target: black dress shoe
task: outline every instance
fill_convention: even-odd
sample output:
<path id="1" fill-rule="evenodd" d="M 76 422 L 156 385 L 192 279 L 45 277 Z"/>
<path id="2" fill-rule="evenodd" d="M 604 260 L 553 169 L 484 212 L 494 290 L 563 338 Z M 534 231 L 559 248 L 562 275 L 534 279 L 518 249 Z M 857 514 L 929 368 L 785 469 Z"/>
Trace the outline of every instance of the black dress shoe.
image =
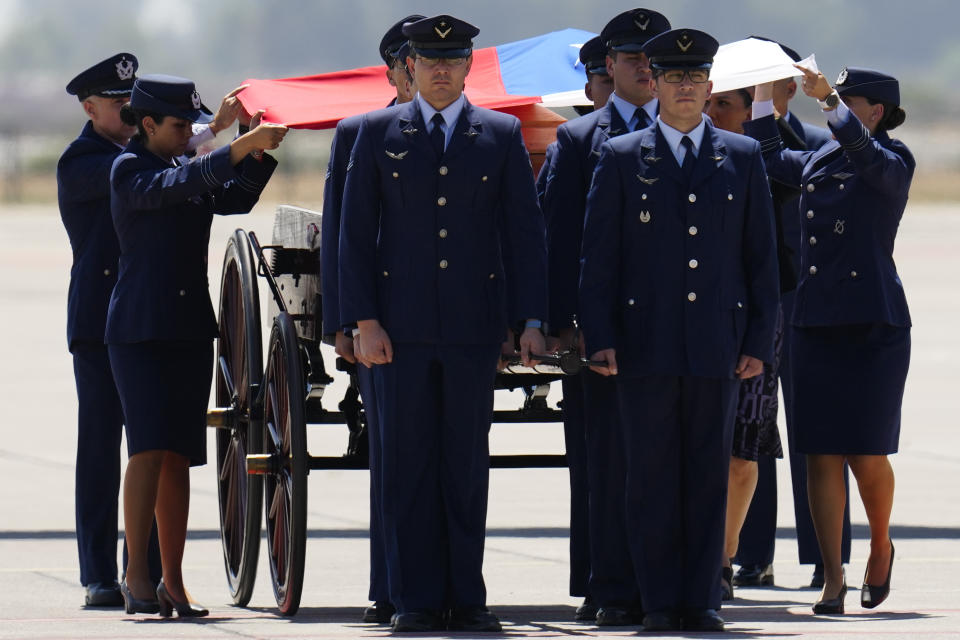
<path id="1" fill-rule="evenodd" d="M 171 617 L 175 609 L 178 618 L 193 617 L 206 617 L 210 612 L 204 607 L 185 601 L 177 601 L 168 592 L 162 580 L 157 588 L 156 593 L 159 605 L 159 612 L 162 617 Z"/>
<path id="2" fill-rule="evenodd" d="M 598 613 L 598 607 L 593 602 L 591 597 L 587 596 L 582 603 L 577 609 L 575 615 L 575 620 L 580 621 L 595 621 Z"/>
<path id="3" fill-rule="evenodd" d="M 474 607 L 459 607 L 452 610 L 448 621 L 447 628 L 452 631 L 485 632 L 501 632 L 502 628 L 499 619 L 485 607 L 481 606 Z"/>
<path id="4" fill-rule="evenodd" d="M 844 601 L 847 591 L 847 586 L 845 580 L 837 596 L 838 597 L 817 601 L 813 606 L 813 613 L 819 615 L 840 615 L 844 614 Z"/>
<path id="5" fill-rule="evenodd" d="M 444 630 L 446 626 L 444 619 L 438 612 L 432 611 L 415 611 L 411 612 L 397 613 L 392 616 L 391 625 L 393 633 L 414 632 L 426 632 L 431 631 Z"/>
<path id="6" fill-rule="evenodd" d="M 391 603 L 383 601 L 377 601 L 365 608 L 362 617 L 362 621 L 366 623 L 372 623 L 387 624 L 391 622 L 392 616 L 396 613 L 396 609 Z"/>
<path id="7" fill-rule="evenodd" d="M 822 589 L 825 583 L 824 570 L 824 564 L 815 564 L 814 572 L 813 572 L 810 584 L 810 588 Z"/>
<path id="8" fill-rule="evenodd" d="M 772 564 L 762 565 L 753 564 L 751 565 L 742 565 L 733 577 L 732 581 L 732 585 L 737 586 L 774 586 L 774 576 Z"/>
<path id="9" fill-rule="evenodd" d="M 127 614 L 140 613 L 158 613 L 160 610 L 160 604 L 158 600 L 154 599 L 138 599 L 134 597 L 124 581 L 120 585 L 120 591 L 124 601 L 125 611 Z"/>
<path id="10" fill-rule="evenodd" d="M 643 612 L 621 607 L 599 607 L 595 618 L 597 626 L 628 626 L 641 625 L 643 618 Z"/>
<path id="11" fill-rule="evenodd" d="M 721 632 L 725 630 L 725 623 L 715 609 L 703 609 L 701 610 L 691 610 L 684 613 L 683 618 L 683 629 L 691 631 L 717 631 Z"/>
<path id="12" fill-rule="evenodd" d="M 119 607 L 124 606 L 124 600 L 117 582 L 111 582 L 93 583 L 86 586 L 85 601 L 85 605 L 89 607 Z"/>
<path id="13" fill-rule="evenodd" d="M 681 618 L 677 613 L 669 611 L 664 611 L 660 612 L 655 612 L 647 613 L 643 618 L 643 631 L 647 632 L 668 631 L 676 631 L 682 629 Z"/>
<path id="14" fill-rule="evenodd" d="M 722 601 L 728 601 L 733 600 L 733 572 L 732 567 L 722 567 L 721 582 L 720 580 L 721 598 Z"/>
<path id="15" fill-rule="evenodd" d="M 890 584 L 895 550 L 891 539 L 890 543 L 891 553 L 887 578 L 884 584 L 879 586 L 869 585 L 866 581 L 866 573 L 861 590 L 861 607 L 870 609 L 874 608 L 880 604 L 888 597 L 890 589 Z"/>

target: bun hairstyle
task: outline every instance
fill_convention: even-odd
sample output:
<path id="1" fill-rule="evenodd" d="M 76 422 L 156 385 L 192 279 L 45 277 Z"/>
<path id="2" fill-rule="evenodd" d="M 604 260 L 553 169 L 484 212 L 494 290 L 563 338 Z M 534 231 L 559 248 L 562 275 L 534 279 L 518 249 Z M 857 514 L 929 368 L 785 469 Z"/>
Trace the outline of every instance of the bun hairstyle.
<path id="1" fill-rule="evenodd" d="M 120 110 L 120 117 L 123 123 L 128 125 L 137 127 L 138 133 L 134 136 L 140 139 L 146 139 L 147 135 L 145 128 L 143 126 L 143 119 L 149 116 L 158 124 L 162 123 L 165 116 L 150 111 L 139 109 L 134 109 L 130 103 L 125 103 Z"/>
<path id="2" fill-rule="evenodd" d="M 892 130 L 901 125 L 906 120 L 906 114 L 904 109 L 896 104 L 878 101 L 867 98 L 869 105 L 882 104 L 884 108 L 884 113 L 877 125 L 877 130 L 888 131 Z"/>

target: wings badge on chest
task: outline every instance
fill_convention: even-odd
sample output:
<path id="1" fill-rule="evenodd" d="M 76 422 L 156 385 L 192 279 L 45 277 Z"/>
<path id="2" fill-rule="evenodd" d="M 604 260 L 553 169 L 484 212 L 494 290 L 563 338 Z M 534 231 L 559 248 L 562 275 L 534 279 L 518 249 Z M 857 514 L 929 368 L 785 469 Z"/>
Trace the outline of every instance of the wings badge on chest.
<path id="1" fill-rule="evenodd" d="M 398 153 L 394 153 L 389 150 L 385 150 L 386 155 L 390 158 L 396 160 L 402 160 L 406 157 L 410 150 L 400 152 Z"/>

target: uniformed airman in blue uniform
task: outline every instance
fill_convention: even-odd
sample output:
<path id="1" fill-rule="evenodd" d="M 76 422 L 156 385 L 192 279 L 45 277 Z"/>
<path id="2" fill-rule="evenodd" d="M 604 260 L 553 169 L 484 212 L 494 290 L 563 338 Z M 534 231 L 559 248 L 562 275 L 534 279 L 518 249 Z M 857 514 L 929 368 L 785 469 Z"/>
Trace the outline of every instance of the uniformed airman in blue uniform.
<path id="1" fill-rule="evenodd" d="M 740 586 L 773 585 L 773 563 L 777 524 L 776 458 L 760 454 L 758 462 L 758 477 L 756 489 L 740 537 L 736 560 L 741 566 L 733 578 L 733 585 Z M 810 587 L 823 587 L 823 564 L 810 514 L 807 489 L 805 456 L 797 453 L 794 443 L 793 390 L 790 331 L 784 329 L 782 353 L 778 372 L 789 445 L 790 465 L 799 562 L 815 566 Z M 779 228 L 778 241 L 784 241 L 778 252 L 780 256 L 781 298 L 784 321 L 788 324 L 793 308 L 794 291 L 800 267 L 800 238 L 799 185 L 770 180 L 771 188 Z M 773 89 L 778 128 L 786 148 L 794 150 L 817 150 L 832 140 L 832 134 L 826 129 L 800 120 L 787 106 L 798 90 L 795 79 L 788 78 L 774 82 Z M 844 514 L 842 559 L 844 564 L 849 563 L 851 531 L 849 505 Z M 795 61 L 802 59 L 796 51 L 778 42 L 784 52 Z"/>
<path id="2" fill-rule="evenodd" d="M 412 50 L 407 60 L 419 91 L 416 99 L 409 103 L 364 115 L 347 173 L 340 240 L 340 282 L 341 326 L 357 325 L 360 361 L 373 366 L 382 437 L 382 504 L 391 602 L 398 608 L 392 623 L 395 632 L 436 630 L 500 631 L 499 621 L 487 608 L 482 572 L 489 463 L 488 441 L 496 364 L 509 327 L 517 326 L 523 360 L 545 348 L 541 327 L 546 314 L 546 266 L 544 231 L 531 168 L 517 118 L 472 106 L 461 93 L 472 62 L 472 39 L 479 30 L 447 14 L 403 25 Z"/>
<path id="3" fill-rule="evenodd" d="M 709 70 L 719 43 L 708 34 L 691 29 L 673 29 L 651 39 L 642 47 L 654 71 L 652 85 L 659 99 L 659 117 L 652 127 L 604 143 L 588 197 L 583 239 L 579 306 L 588 354 L 608 364 L 597 371 L 617 375 L 627 466 L 627 528 L 643 604 L 645 630 L 722 630 L 719 587 L 727 477 L 739 379 L 757 375 L 772 357 L 779 288 L 772 205 L 759 146 L 746 137 L 715 129 L 701 112 L 710 93 Z"/>
<path id="4" fill-rule="evenodd" d="M 578 380 L 565 378 L 562 382 L 564 393 L 563 402 L 565 453 L 570 476 L 571 503 L 570 510 L 570 578 L 569 591 L 571 596 L 585 598 L 576 611 L 575 618 L 582 621 L 595 621 L 598 608 L 589 590 L 590 573 L 589 498 L 588 489 L 586 443 L 583 427 L 583 394 Z M 576 107 L 577 111 L 585 115 L 604 106 L 613 90 L 613 82 L 606 69 L 606 48 L 600 37 L 596 35 L 581 46 L 579 54 L 579 59 L 585 70 L 587 81 L 584 89 L 586 97 L 594 103 L 590 106 Z M 547 211 L 543 206 L 547 184 L 552 174 L 552 166 L 556 158 L 558 145 L 555 140 L 546 147 L 544 162 L 537 177 L 537 194 L 548 226 Z M 578 260 L 579 256 L 570 257 Z"/>
<path id="5" fill-rule="evenodd" d="M 618 14 L 605 26 L 599 38 L 604 71 L 612 78 L 614 90 L 606 104 L 592 113 L 559 126 L 557 133 L 557 146 L 542 204 L 547 222 L 550 283 L 550 323 L 564 349 L 575 341 L 575 320 L 581 312 L 576 293 L 580 270 L 580 251 L 587 196 L 602 144 L 629 131 L 643 129 L 657 117 L 657 101 L 651 92 L 649 60 L 640 48 L 651 38 L 671 28 L 665 16 L 647 9 L 635 9 Z M 642 620 L 640 597 L 627 537 L 624 495 L 626 467 L 618 413 L 617 388 L 613 380 L 587 370 L 578 376 L 563 379 L 564 421 L 572 488 L 577 486 L 580 473 L 589 487 L 589 596 L 598 609 L 593 616 L 599 626 L 637 625 Z M 588 72 L 600 70 L 597 61 L 588 64 Z M 584 455 L 570 456 L 579 449 Z M 574 540 L 572 517 L 571 546 Z"/>
<path id="6" fill-rule="evenodd" d="M 332 144 L 324 188 L 321 245 L 324 337 L 334 340 L 337 354 L 352 363 L 356 362 L 352 337 L 347 336 L 340 322 L 339 285 L 339 237 L 343 191 L 350 154 L 362 120 L 361 116 L 351 116 L 338 123 Z M 380 509 L 379 422 L 377 418 L 372 371 L 367 367 L 357 367 L 357 380 L 364 405 L 369 447 L 369 463 L 371 474 L 370 497 L 370 577 L 369 598 L 374 603 L 364 610 L 363 622 L 389 623 L 395 610 L 389 599 Z M 402 25 L 426 17 L 415 13 L 399 21 L 390 28 L 381 40 L 379 47 L 380 54 L 387 66 L 387 79 L 396 89 L 396 96 L 388 106 L 409 102 L 414 95 L 412 79 L 406 67 L 406 59 L 409 52 L 408 40 L 402 33 Z"/>
<path id="7" fill-rule="evenodd" d="M 73 259 L 67 309 L 67 339 L 73 357 L 78 399 L 78 425 L 75 498 L 77 539 L 82 583 L 86 588 L 85 604 L 89 606 L 121 606 L 123 602 L 117 582 L 118 499 L 120 483 L 120 449 L 123 415 L 104 342 L 104 329 L 110 295 L 117 278 L 120 250 L 110 215 L 109 174 L 113 162 L 136 129 L 120 121 L 119 108 L 129 100 L 139 60 L 130 53 L 119 53 L 78 74 L 67 86 L 67 92 L 78 97 L 89 120 L 60 157 L 57 169 L 58 199 L 61 216 L 72 245 Z M 156 582 L 162 577 L 155 534 L 151 544 L 152 573 Z"/>

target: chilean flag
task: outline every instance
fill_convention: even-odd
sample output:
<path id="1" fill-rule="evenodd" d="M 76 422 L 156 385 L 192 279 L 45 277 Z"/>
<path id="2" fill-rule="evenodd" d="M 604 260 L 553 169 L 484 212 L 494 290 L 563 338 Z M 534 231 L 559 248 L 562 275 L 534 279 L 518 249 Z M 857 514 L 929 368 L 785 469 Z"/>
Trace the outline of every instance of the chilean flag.
<path id="1" fill-rule="evenodd" d="M 546 106 L 567 106 L 590 104 L 582 92 L 586 78 L 579 56 L 580 46 L 597 34 L 577 29 L 567 29 L 499 46 L 474 50 L 472 68 L 467 78 L 465 93 L 473 105 L 517 113 L 520 107 L 542 103 Z M 385 107 L 396 95 L 385 77 L 386 66 L 381 65 L 304 77 L 272 80 L 250 79 L 244 82 L 250 86 L 238 95 L 248 114 L 265 108 L 265 121 L 283 123 L 292 128 L 311 129 L 331 129 L 343 118 Z"/>

